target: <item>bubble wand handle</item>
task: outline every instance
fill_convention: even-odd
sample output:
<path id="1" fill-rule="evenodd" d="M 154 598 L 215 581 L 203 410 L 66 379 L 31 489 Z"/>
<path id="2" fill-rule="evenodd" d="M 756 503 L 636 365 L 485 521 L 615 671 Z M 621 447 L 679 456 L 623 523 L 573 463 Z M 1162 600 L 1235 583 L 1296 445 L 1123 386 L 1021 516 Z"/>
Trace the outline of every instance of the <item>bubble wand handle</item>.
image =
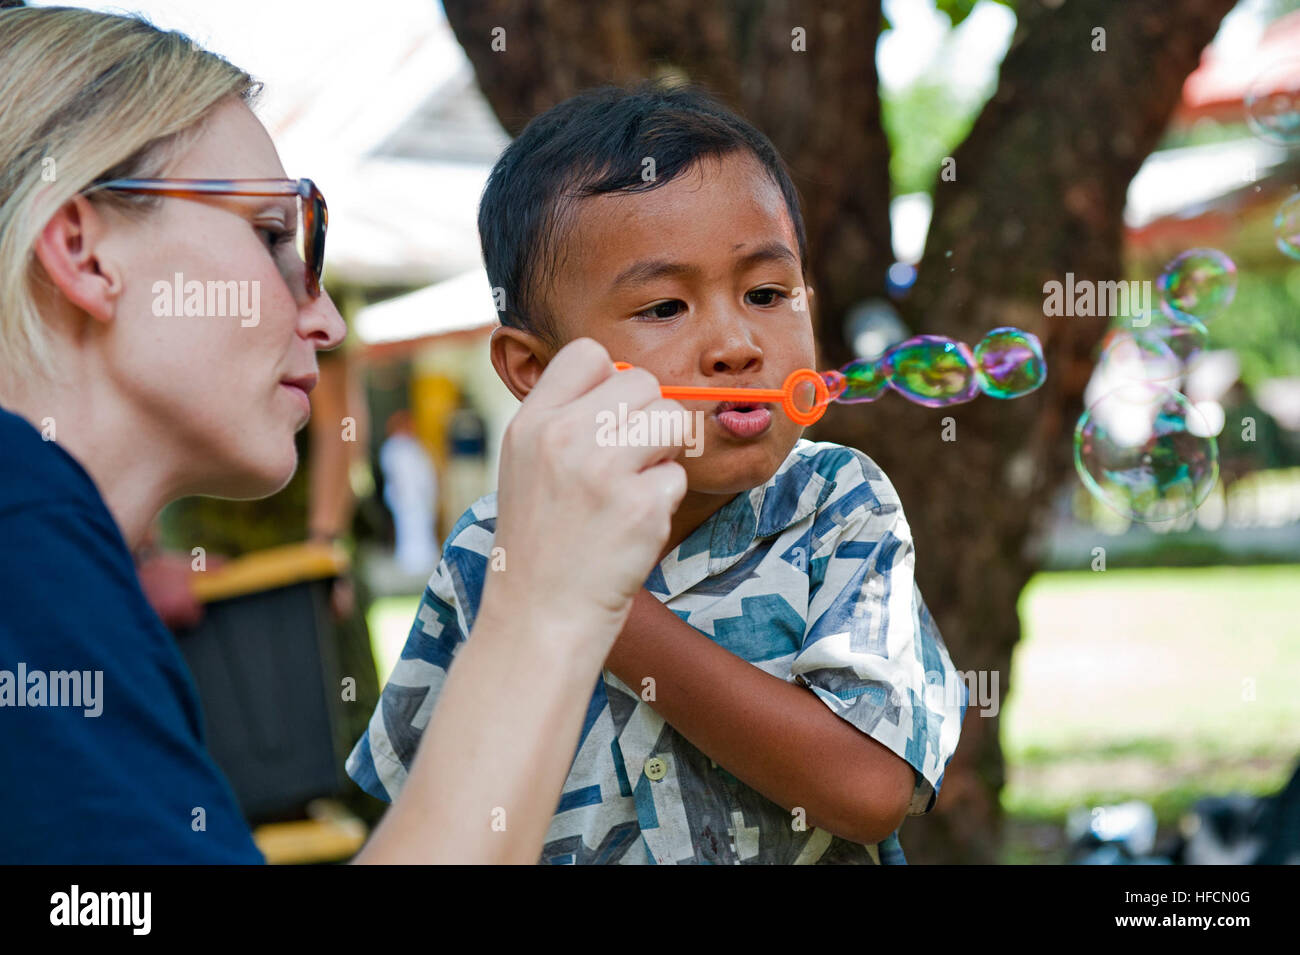
<path id="1" fill-rule="evenodd" d="M 769 401 L 780 402 L 787 416 L 796 423 L 805 426 L 811 425 L 822 417 L 830 400 L 828 388 L 822 374 L 810 369 L 799 369 L 789 375 L 780 389 L 691 386 L 661 386 L 661 395 L 665 398 L 676 400 L 753 401 Z M 809 407 L 801 407 L 795 398 L 796 390 L 801 386 L 812 386 L 813 394 Z M 621 371 L 632 367 L 628 362 L 615 362 L 615 369 Z"/>

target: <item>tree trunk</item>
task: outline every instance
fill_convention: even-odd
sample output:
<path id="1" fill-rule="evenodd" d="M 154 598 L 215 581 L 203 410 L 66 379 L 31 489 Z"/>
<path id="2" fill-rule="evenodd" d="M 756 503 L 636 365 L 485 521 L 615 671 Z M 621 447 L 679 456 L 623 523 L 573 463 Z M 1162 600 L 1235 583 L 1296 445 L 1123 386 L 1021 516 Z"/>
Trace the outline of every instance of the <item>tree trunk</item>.
<path id="1" fill-rule="evenodd" d="M 924 410 L 889 394 L 873 405 L 833 406 L 813 436 L 862 448 L 883 467 L 900 492 L 917 542 L 917 576 L 958 669 L 998 673 L 998 701 L 1006 697 L 1011 653 L 1020 635 L 1016 601 L 1036 562 L 1031 534 L 1046 521 L 1050 494 L 1071 476 L 1071 432 L 1104 322 L 1088 318 L 1044 319 L 1042 286 L 1049 279 L 1121 279 L 1122 210 L 1129 181 L 1158 140 L 1203 47 L 1235 0 L 1072 0 L 1066 4 L 1021 0 L 1017 33 L 1002 68 L 1000 86 L 955 156 L 956 180 L 936 183 L 934 216 L 917 285 L 903 308 L 914 332 L 949 334 L 973 345 L 991 327 L 1009 324 L 1039 333 L 1047 351 L 1049 383 L 1030 397 L 1004 403 L 986 398 L 952 409 Z M 808 234 L 821 349 L 830 365 L 852 358 L 841 328 L 851 304 L 882 294 L 890 247 L 888 144 L 881 125 L 875 58 L 880 2 L 837 0 L 814 4 L 767 0 L 701 4 L 688 0 L 615 0 L 597 5 L 511 0 L 444 0 L 445 11 L 490 104 L 512 135 L 540 111 L 587 87 L 675 73 L 705 86 L 765 132 L 785 158 L 800 189 Z M 999 795 L 1005 777 L 996 716 L 982 717 L 974 699 L 934 813 L 906 824 L 901 837 L 910 862 L 996 862 L 1001 834 Z M 945 417 L 954 419 L 956 441 L 941 440 Z M 1093 52 L 1095 27 L 1104 30 L 1105 50 Z M 504 29 L 505 50 L 492 50 L 496 27 Z"/>
<path id="2" fill-rule="evenodd" d="M 1187 77 L 1234 0 L 1131 0 L 1125 3 L 1073 1 L 1056 6 L 1033 2 L 1018 3 L 1019 23 L 994 96 L 955 155 L 956 180 L 936 182 L 933 218 L 915 289 L 904 308 L 915 332 L 946 334 L 974 345 L 989 328 L 1008 324 L 1038 333 L 1044 344 L 1049 374 L 1047 385 L 1028 397 L 1006 402 L 983 397 L 953 409 L 931 410 L 909 405 L 890 394 L 874 405 L 836 408 L 818 435 L 868 450 L 899 489 L 917 541 L 917 577 L 958 669 L 999 673 L 999 701 L 1007 699 L 1012 651 L 1020 636 L 1017 598 L 1037 563 L 1033 536 L 1049 521 L 1051 496 L 1072 479 L 1072 433 L 1106 319 L 1043 317 L 1044 283 L 1073 272 L 1077 281 L 1124 279 L 1120 256 L 1127 185 L 1163 133 Z M 910 861 L 996 862 L 1001 835 L 1000 790 L 1005 776 L 996 716 L 983 716 L 973 700 L 935 812 L 906 825 L 900 837 Z M 943 441 L 943 420 L 952 416 L 956 440 Z"/>

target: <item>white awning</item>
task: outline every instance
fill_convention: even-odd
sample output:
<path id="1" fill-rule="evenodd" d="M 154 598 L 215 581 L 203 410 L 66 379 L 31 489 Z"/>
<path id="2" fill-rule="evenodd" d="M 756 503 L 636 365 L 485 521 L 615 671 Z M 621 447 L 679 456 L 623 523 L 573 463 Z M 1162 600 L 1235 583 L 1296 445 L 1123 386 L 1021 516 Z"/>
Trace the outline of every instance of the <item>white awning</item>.
<path id="1" fill-rule="evenodd" d="M 498 317 L 486 272 L 479 268 L 434 285 L 363 308 L 354 316 L 353 325 L 359 340 L 368 346 L 430 338 L 448 334 L 490 328 L 498 324 Z"/>

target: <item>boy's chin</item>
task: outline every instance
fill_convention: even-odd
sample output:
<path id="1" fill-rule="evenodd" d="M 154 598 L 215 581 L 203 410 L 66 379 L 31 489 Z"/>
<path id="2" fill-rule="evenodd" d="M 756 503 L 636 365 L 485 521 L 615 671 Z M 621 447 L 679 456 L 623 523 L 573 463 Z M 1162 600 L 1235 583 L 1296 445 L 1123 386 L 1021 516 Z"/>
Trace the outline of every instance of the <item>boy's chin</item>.
<path id="1" fill-rule="evenodd" d="M 763 444 L 740 448 L 719 449 L 694 458 L 684 457 L 679 459 L 686 471 L 689 491 L 708 494 L 737 494 L 765 484 L 774 476 L 788 454 L 778 454 L 779 449 L 767 447 Z"/>

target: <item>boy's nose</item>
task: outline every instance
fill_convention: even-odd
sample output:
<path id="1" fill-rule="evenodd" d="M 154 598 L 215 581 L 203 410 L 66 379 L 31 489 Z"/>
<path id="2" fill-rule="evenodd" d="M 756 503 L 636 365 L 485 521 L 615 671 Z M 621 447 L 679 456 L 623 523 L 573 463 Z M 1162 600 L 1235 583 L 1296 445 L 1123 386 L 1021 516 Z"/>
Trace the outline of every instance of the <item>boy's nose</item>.
<path id="1" fill-rule="evenodd" d="M 747 329 L 738 323 L 716 330 L 714 342 L 702 353 L 702 371 L 707 375 L 748 372 L 753 372 L 761 369 L 763 352 Z"/>

